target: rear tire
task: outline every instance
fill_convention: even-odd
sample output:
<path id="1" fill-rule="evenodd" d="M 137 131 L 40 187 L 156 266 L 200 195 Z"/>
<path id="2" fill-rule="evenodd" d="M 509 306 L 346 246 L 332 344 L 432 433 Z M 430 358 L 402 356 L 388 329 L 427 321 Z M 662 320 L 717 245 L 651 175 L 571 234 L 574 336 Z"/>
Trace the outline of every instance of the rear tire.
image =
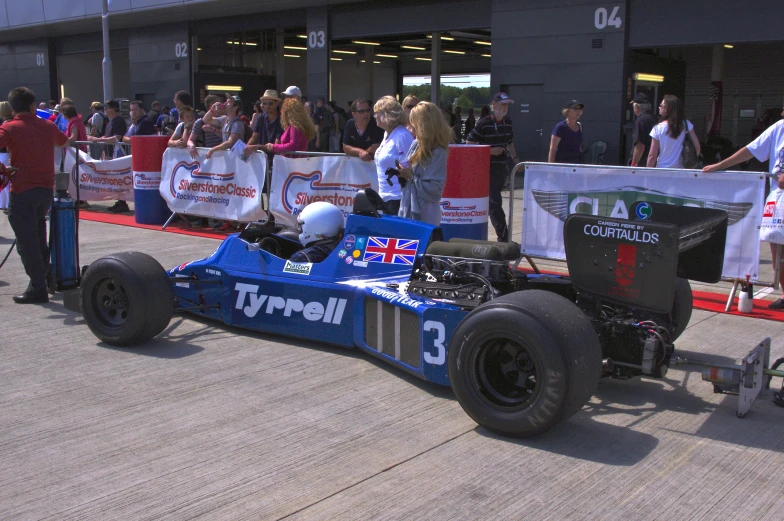
<path id="1" fill-rule="evenodd" d="M 479 425 L 504 436 L 521 437 L 534 436 L 545 432 L 578 412 L 594 393 L 601 375 L 602 355 L 598 337 L 589 320 L 575 304 L 557 294 L 540 290 L 527 290 L 503 296 L 477 308 L 461 322 L 450 341 L 448 367 L 451 384 L 461 406 Z"/>
<path id="2" fill-rule="evenodd" d="M 124 252 L 101 258 L 88 267 L 81 282 L 82 312 L 88 326 L 99 339 L 109 344 L 119 346 L 130 346 L 147 341 L 164 330 L 172 318 L 174 297 L 171 283 L 166 272 L 157 261 L 148 255 L 137 252 Z"/>

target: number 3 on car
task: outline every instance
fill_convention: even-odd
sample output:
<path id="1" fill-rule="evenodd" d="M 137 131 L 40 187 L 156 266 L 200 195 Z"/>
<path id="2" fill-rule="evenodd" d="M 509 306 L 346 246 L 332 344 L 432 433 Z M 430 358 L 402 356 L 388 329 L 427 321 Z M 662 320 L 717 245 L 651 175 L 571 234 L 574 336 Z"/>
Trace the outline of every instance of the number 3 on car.
<path id="1" fill-rule="evenodd" d="M 446 358 L 446 349 L 444 345 L 445 337 L 445 328 L 443 323 L 437 321 L 429 320 L 424 322 L 423 330 L 426 332 L 430 331 L 435 333 L 435 337 L 430 344 L 425 344 L 424 357 L 424 361 L 429 364 L 434 365 L 444 365 Z"/>

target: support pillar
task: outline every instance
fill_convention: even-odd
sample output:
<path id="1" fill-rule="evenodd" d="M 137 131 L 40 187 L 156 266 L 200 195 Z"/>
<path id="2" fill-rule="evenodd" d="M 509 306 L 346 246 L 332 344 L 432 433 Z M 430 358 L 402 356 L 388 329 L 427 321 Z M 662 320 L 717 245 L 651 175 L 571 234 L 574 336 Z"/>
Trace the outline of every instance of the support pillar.
<path id="1" fill-rule="evenodd" d="M 279 93 L 283 92 L 287 86 L 285 83 L 284 52 L 284 30 L 281 28 L 275 28 L 275 60 L 276 88 Z"/>
<path id="2" fill-rule="evenodd" d="M 315 6 L 307 8 L 306 18 L 308 39 L 307 64 L 307 82 L 306 91 L 308 100 L 315 102 L 318 97 L 322 96 L 326 99 L 329 95 L 329 50 L 330 46 L 329 25 L 329 15 L 327 6 Z"/>
<path id="3" fill-rule="evenodd" d="M 432 36 L 431 49 L 431 102 L 440 107 L 440 68 L 441 46 L 441 42 L 440 33 L 433 32 Z"/>

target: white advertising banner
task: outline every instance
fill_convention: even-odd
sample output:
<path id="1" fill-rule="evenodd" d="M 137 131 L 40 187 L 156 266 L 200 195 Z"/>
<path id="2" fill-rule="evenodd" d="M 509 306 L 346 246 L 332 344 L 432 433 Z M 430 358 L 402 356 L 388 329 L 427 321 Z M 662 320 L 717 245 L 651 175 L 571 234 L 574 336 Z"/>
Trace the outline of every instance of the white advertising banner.
<path id="1" fill-rule="evenodd" d="M 754 281 L 758 279 L 759 255 L 759 226 L 762 216 L 764 196 L 764 174 L 729 172 L 703 174 L 696 170 L 650 169 L 645 168 L 584 166 L 529 163 L 525 169 L 522 250 L 525 254 L 565 260 L 563 237 L 563 225 L 569 214 L 580 213 L 627 219 L 629 208 L 636 200 L 725 210 L 728 214 L 728 227 L 723 270 L 723 277 L 744 278 L 748 273 Z"/>
<path id="2" fill-rule="evenodd" d="M 69 193 L 77 199 L 77 182 L 79 186 L 78 199 L 86 201 L 107 201 L 118 200 L 133 201 L 133 184 L 132 159 L 130 155 L 116 159 L 108 160 L 94 160 L 85 152 L 79 151 L 79 165 L 77 170 L 74 147 L 55 148 L 55 170 L 59 170 L 63 152 L 65 151 L 64 171 L 69 172 Z"/>
<path id="3" fill-rule="evenodd" d="M 368 187 L 378 191 L 378 182 L 375 163 L 363 161 L 356 157 L 342 156 L 327 156 L 292 158 L 276 155 L 273 160 L 273 171 L 270 201 L 270 210 L 275 216 L 276 222 L 293 227 L 296 226 L 296 216 L 304 207 L 312 202 L 321 201 L 332 203 L 343 212 L 344 217 L 351 213 L 353 208 L 355 193 Z"/>
<path id="4" fill-rule="evenodd" d="M 168 148 L 163 156 L 161 174 L 160 193 L 172 211 L 177 213 L 243 222 L 254 222 L 266 219 L 266 214 L 262 209 L 262 197 L 267 161 L 266 155 L 262 153 L 254 153 L 245 161 L 232 151 L 221 151 L 214 154 L 210 159 L 206 159 L 206 152 L 210 149 L 200 148 L 196 159 L 191 158 L 188 150 L 180 148 Z"/>

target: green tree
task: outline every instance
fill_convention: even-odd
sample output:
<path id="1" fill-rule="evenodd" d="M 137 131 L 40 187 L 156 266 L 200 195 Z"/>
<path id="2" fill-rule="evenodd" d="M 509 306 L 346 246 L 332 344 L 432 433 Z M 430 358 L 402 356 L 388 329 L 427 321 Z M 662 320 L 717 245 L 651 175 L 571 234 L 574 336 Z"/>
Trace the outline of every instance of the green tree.
<path id="1" fill-rule="evenodd" d="M 464 88 L 442 85 L 440 89 L 440 96 L 442 105 L 459 105 L 465 110 L 471 107 L 480 107 L 483 105 L 489 105 L 492 97 L 489 87 L 474 87 L 472 86 Z M 403 87 L 403 97 L 410 95 L 415 95 L 420 101 L 430 101 L 431 92 L 430 94 L 431 84 L 424 84 L 422 85 L 408 85 Z M 464 97 L 471 103 L 465 106 L 465 100 L 461 101 L 459 100 Z"/>
<path id="2" fill-rule="evenodd" d="M 456 102 L 456 106 L 459 106 L 462 110 L 465 114 L 469 108 L 473 108 L 474 104 L 466 93 L 462 93 L 459 97 Z"/>

